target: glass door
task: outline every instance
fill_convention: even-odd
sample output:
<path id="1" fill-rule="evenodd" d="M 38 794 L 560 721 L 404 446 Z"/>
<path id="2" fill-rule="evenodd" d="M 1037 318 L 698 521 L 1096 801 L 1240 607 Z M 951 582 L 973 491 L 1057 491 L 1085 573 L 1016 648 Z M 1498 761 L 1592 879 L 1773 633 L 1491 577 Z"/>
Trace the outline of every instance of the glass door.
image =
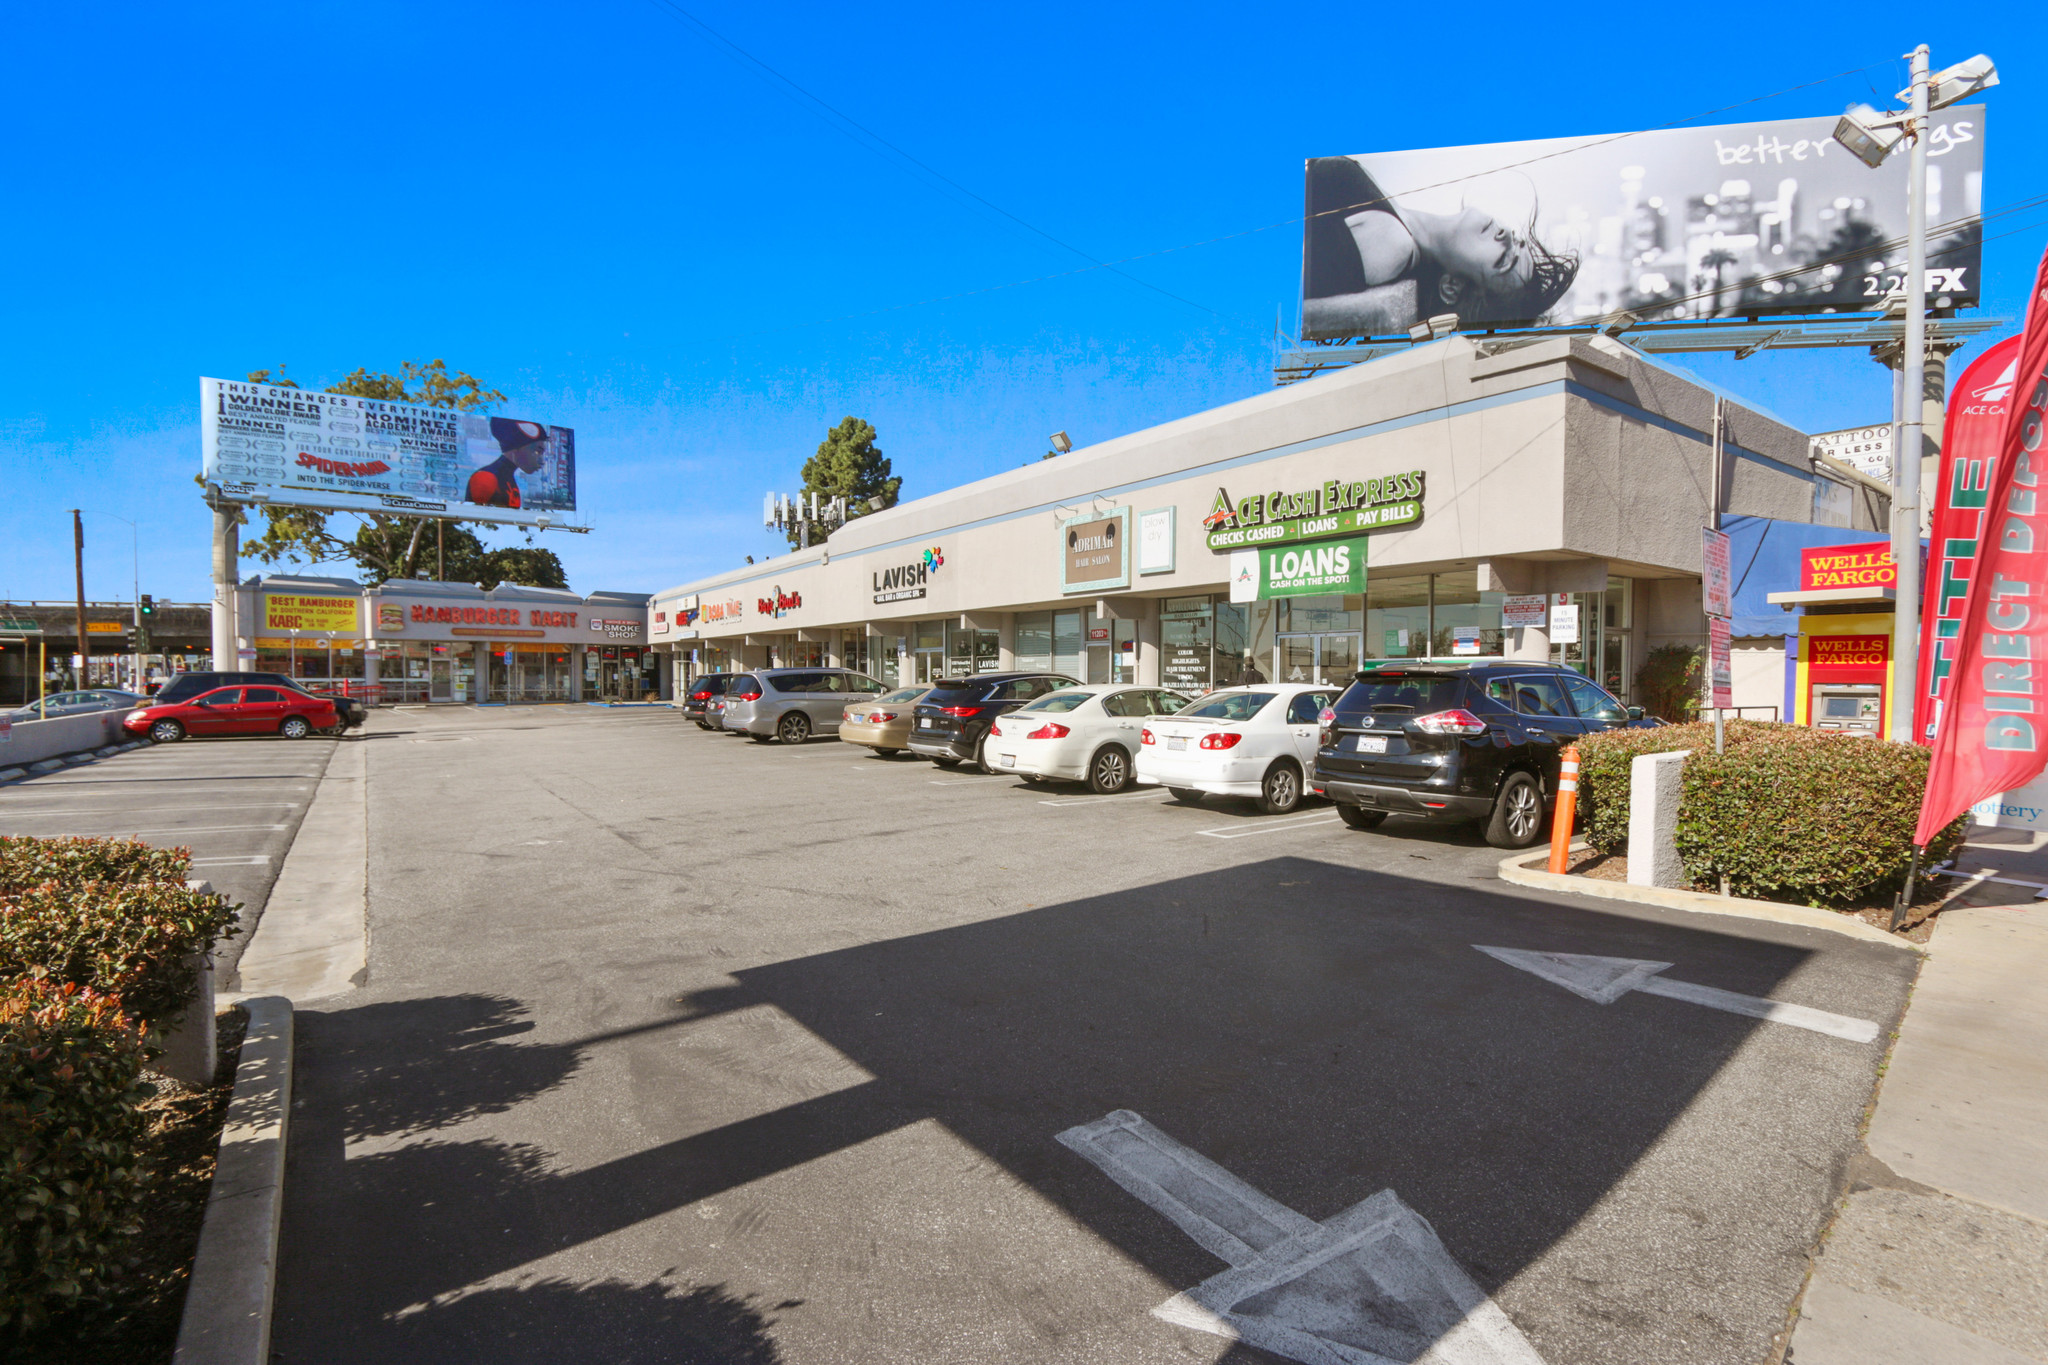
<path id="1" fill-rule="evenodd" d="M 1331 634 L 1318 637 L 1318 682 L 1339 687 L 1348 686 L 1359 667 L 1361 650 L 1359 636 Z"/>
<path id="2" fill-rule="evenodd" d="M 452 670 L 450 661 L 443 659 L 432 659 L 430 663 L 430 700 L 439 702 L 452 701 Z"/>
<path id="3" fill-rule="evenodd" d="M 1276 643 L 1276 666 L 1273 681 L 1289 683 L 1313 683 L 1317 681 L 1316 666 L 1316 637 L 1311 635 L 1284 635 L 1278 637 Z"/>
<path id="4" fill-rule="evenodd" d="M 1277 637 L 1275 681 L 1343 686 L 1348 684 L 1358 669 L 1361 655 L 1361 637 L 1356 634 L 1284 635 Z"/>

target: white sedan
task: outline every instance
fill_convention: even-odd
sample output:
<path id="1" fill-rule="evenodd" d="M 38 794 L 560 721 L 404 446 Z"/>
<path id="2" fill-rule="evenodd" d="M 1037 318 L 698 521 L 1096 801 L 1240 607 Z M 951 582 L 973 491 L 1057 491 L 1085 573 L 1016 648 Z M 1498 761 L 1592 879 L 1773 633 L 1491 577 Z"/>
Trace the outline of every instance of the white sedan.
<path id="1" fill-rule="evenodd" d="M 1029 779 L 1086 780 L 1097 793 L 1117 793 L 1129 785 L 1143 727 L 1148 720 L 1175 712 L 1188 705 L 1188 698 L 1172 691 L 1126 685 L 1070 686 L 1038 698 L 1000 717 L 990 730 L 984 749 L 984 765 L 993 772 L 1015 772 Z"/>
<path id="2" fill-rule="evenodd" d="M 1204 794 L 1252 797 L 1267 814 L 1293 811 L 1303 799 L 1306 774 L 1313 771 L 1318 742 L 1318 716 L 1344 689 L 1327 685 L 1256 684 L 1217 690 L 1207 694 L 1172 716 L 1149 721 L 1142 731 L 1136 779 L 1139 784 L 1165 786 L 1174 799 L 1188 805 L 1199 802 Z"/>

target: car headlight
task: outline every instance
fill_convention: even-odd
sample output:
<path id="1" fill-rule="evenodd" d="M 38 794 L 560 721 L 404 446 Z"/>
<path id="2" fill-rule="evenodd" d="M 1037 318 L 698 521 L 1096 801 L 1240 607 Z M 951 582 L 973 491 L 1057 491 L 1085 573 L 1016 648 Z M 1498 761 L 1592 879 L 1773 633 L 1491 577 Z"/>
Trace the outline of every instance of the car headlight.
<path id="1" fill-rule="evenodd" d="M 146 719 L 148 714 L 145 710 L 138 709 L 130 713 L 125 719 L 133 721 Z"/>

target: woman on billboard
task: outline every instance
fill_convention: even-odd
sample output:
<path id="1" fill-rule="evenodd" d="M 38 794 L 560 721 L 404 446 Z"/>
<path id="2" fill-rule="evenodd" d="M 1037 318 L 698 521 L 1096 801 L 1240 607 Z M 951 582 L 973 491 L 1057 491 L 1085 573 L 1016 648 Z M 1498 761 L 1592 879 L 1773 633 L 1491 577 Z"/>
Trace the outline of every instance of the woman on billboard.
<path id="1" fill-rule="evenodd" d="M 531 474 L 540 470 L 548 449 L 548 429 L 538 423 L 492 416 L 489 420 L 490 435 L 501 451 L 496 459 L 476 470 L 469 478 L 465 499 L 470 503 L 516 509 L 523 505 L 516 475 L 520 472 Z"/>
<path id="2" fill-rule="evenodd" d="M 1425 211 L 1393 202 L 1353 157 L 1327 157 L 1308 162 L 1308 221 L 1305 239 L 1303 333 L 1311 337 L 1399 335 L 1434 315 L 1456 314 L 1461 325 L 1536 323 L 1569 291 L 1580 265 L 1576 254 L 1551 252 L 1534 235 L 1534 211 L 1519 231 L 1472 204 L 1450 214 Z"/>

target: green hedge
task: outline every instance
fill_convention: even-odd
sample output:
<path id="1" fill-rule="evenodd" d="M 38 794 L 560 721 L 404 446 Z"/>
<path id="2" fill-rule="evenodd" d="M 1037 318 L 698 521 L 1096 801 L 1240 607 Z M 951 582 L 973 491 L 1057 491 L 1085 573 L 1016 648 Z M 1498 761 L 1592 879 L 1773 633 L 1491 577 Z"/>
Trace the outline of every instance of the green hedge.
<path id="1" fill-rule="evenodd" d="M 1682 750 L 1714 752 L 1714 725 L 1698 723 L 1598 732 L 1578 741 L 1581 758 L 1578 810 L 1584 834 L 1592 848 L 1604 855 L 1625 852 L 1628 838 L 1632 760 L 1641 755 Z M 1759 741 L 1793 727 L 1772 723 L 1731 720 L 1725 726 L 1724 742 L 1730 749 Z"/>
<path id="2" fill-rule="evenodd" d="M 142 1188 L 137 1153 L 144 1131 L 141 1042 L 116 1000 L 71 985 L 33 977 L 0 987 L 0 1208 L 7 1220 L 0 1242 L 0 1324 L 16 1331 L 35 1328 L 63 1309 L 105 1304 L 117 1288 L 123 1245 L 135 1233 Z"/>
<path id="3" fill-rule="evenodd" d="M 1907 870 L 1930 757 L 1927 748 L 1785 726 L 1721 755 L 1697 748 L 1686 762 L 1676 835 L 1677 850 L 1696 886 L 1714 886 L 1725 876 L 1734 895 L 1824 906 L 1849 904 L 1898 891 Z M 1944 830 L 1927 850 L 1928 863 L 1955 855 L 1968 822 L 1965 814 Z"/>
<path id="4" fill-rule="evenodd" d="M 0 981 L 38 975 L 119 997 L 127 1014 L 146 1027 L 160 1026 L 178 1015 L 197 989 L 194 957 L 233 932 L 237 909 L 220 895 L 189 890 L 183 883 L 131 884 L 92 882 L 75 885 L 51 882 L 0 897 Z"/>
<path id="5" fill-rule="evenodd" d="M 145 883 L 181 883 L 190 876 L 190 851 L 183 848 L 157 848 L 136 840 L 89 838 L 39 838 L 27 836 L 0 836 L 0 896 L 50 882 L 77 885 L 89 882 Z"/>

